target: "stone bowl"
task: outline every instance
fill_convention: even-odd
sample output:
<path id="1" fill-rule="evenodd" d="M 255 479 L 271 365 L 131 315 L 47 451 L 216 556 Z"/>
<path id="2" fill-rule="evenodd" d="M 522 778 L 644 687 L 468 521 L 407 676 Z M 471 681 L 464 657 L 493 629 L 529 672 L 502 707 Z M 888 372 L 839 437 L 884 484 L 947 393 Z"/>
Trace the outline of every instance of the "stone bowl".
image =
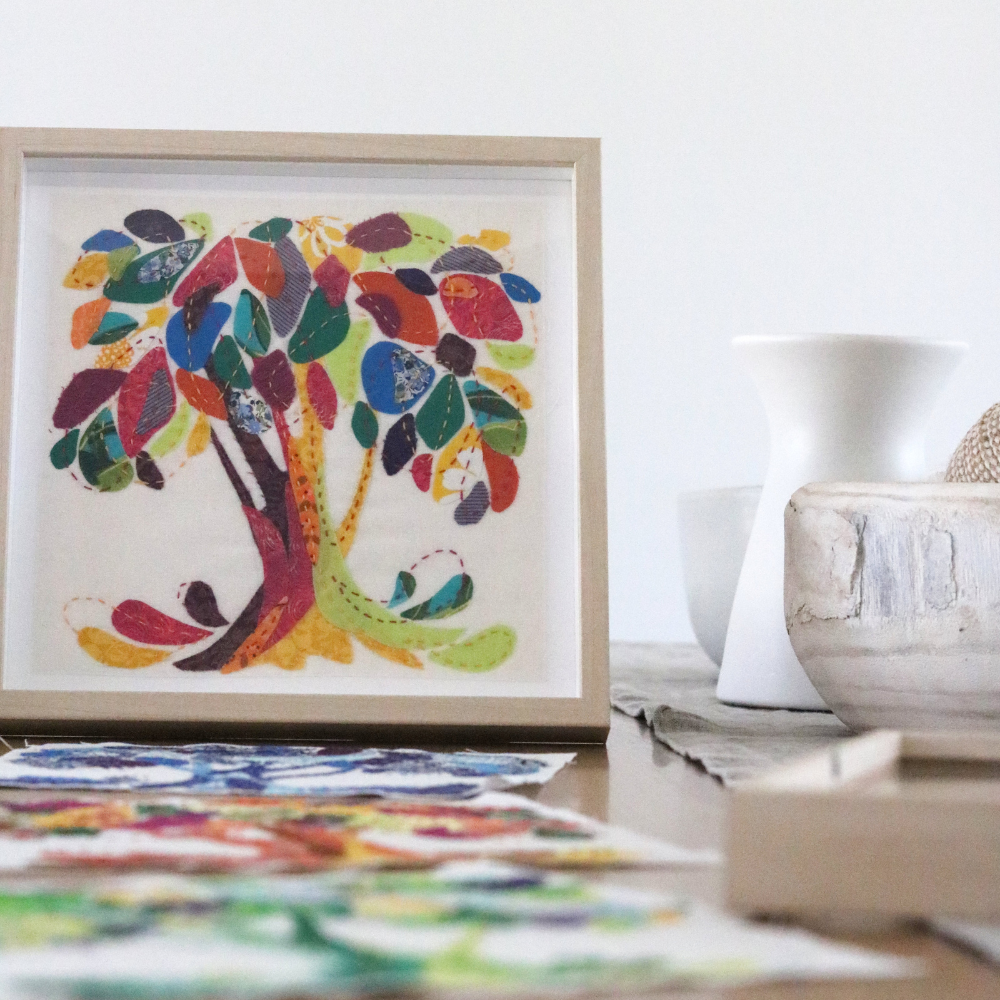
<path id="1" fill-rule="evenodd" d="M 876 728 L 1000 730 L 1000 484 L 917 483 L 913 484 L 815 483 L 796 491 L 785 510 L 785 618 L 792 646 L 806 673 L 831 710 L 848 726 L 860 730 Z"/>

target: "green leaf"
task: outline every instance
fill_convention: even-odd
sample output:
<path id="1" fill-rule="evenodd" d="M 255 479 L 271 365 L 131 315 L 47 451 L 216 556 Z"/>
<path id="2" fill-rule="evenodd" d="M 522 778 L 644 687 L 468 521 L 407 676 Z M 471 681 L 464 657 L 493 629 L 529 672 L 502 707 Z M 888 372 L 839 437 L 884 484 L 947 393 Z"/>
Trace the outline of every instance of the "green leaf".
<path id="1" fill-rule="evenodd" d="M 292 221 L 286 218 L 276 217 L 251 229 L 248 234 L 251 239 L 274 243 L 283 238 L 292 229 Z"/>
<path id="2" fill-rule="evenodd" d="M 351 425 L 355 436 L 361 446 L 366 449 L 373 447 L 377 441 L 378 433 L 378 419 L 370 407 L 362 401 L 358 401 L 355 405 Z"/>
<path id="3" fill-rule="evenodd" d="M 508 421 L 524 420 L 521 412 L 508 402 L 499 394 L 492 390 L 487 388 L 477 381 L 470 380 L 463 383 L 467 400 L 476 417 L 477 426 L 482 426 L 485 422 L 493 420 Z"/>
<path id="4" fill-rule="evenodd" d="M 137 304 L 148 304 L 160 301 L 170 292 L 188 265 L 197 258 L 204 245 L 204 240 L 190 240 L 167 245 L 131 261 L 119 279 L 111 279 L 104 285 L 104 294 L 109 300 Z"/>
<path id="5" fill-rule="evenodd" d="M 229 335 L 220 338 L 214 352 L 214 366 L 219 377 L 225 384 L 226 388 L 250 389 L 252 385 L 250 376 L 244 364 L 235 340 Z"/>
<path id="6" fill-rule="evenodd" d="M 186 400 L 182 399 L 175 414 L 166 426 L 145 450 L 154 459 L 163 458 L 179 445 L 186 435 L 191 419 L 191 406 Z"/>
<path id="7" fill-rule="evenodd" d="M 109 408 L 105 407 L 97 415 L 84 431 L 79 444 L 79 467 L 87 482 L 103 491 L 113 492 L 128 486 L 133 474 Z"/>
<path id="8" fill-rule="evenodd" d="M 120 280 L 126 268 L 140 253 L 138 245 L 132 244 L 114 249 L 108 252 L 107 261 L 108 272 L 111 279 L 116 281 Z"/>
<path id="9" fill-rule="evenodd" d="M 521 369 L 531 364 L 535 355 L 535 348 L 529 345 L 491 341 L 486 341 L 486 347 L 493 360 L 502 368 L 509 370 Z"/>
<path id="10" fill-rule="evenodd" d="M 69 467 L 75 459 L 77 452 L 77 446 L 80 430 L 75 428 L 66 435 L 57 441 L 50 451 L 50 459 L 54 467 L 59 470 Z"/>
<path id="11" fill-rule="evenodd" d="M 335 307 L 330 306 L 322 289 L 317 287 L 311 294 L 297 329 L 289 340 L 288 355 L 293 362 L 305 364 L 323 357 L 343 343 L 351 326 L 346 301 Z"/>
<path id="12" fill-rule="evenodd" d="M 237 343 L 253 358 L 265 356 L 271 340 L 271 326 L 265 308 L 259 299 L 248 290 L 244 289 L 240 293 L 234 316 L 234 332 Z"/>
<path id="13" fill-rule="evenodd" d="M 485 424 L 480 429 L 484 441 L 495 451 L 501 454 L 513 457 L 520 456 L 523 452 L 526 443 L 527 433 L 527 423 L 522 419 L 518 421 L 492 421 Z"/>
<path id="14" fill-rule="evenodd" d="M 436 593 L 431 598 L 400 613 L 401 617 L 411 620 L 434 620 L 448 617 L 460 611 L 471 601 L 473 594 L 473 582 L 470 576 L 464 573 L 455 575 Z"/>
<path id="15" fill-rule="evenodd" d="M 496 625 L 477 634 L 464 641 L 428 653 L 429 659 L 446 667 L 466 672 L 485 672 L 496 668 L 514 652 L 517 639 L 516 632 L 507 625 Z"/>
<path id="16" fill-rule="evenodd" d="M 412 241 L 405 246 L 379 253 L 365 253 L 360 270 L 370 270 L 379 268 L 385 265 L 397 265 L 401 263 L 422 263 L 435 259 L 450 248 L 453 238 L 452 230 L 434 219 L 414 213 L 400 212 L 399 216 L 409 225 L 412 233 Z"/>
<path id="17" fill-rule="evenodd" d="M 128 314 L 116 312 L 109 312 L 104 315 L 97 330 L 90 339 L 89 343 L 93 345 L 107 345 L 121 340 L 138 327 L 138 322 Z"/>
<path id="18" fill-rule="evenodd" d="M 346 337 L 341 345 L 323 358 L 323 363 L 339 395 L 346 403 L 351 404 L 357 399 L 360 386 L 360 368 L 363 355 L 371 335 L 372 323 L 366 318 L 351 323 Z"/>
<path id="19" fill-rule="evenodd" d="M 213 227 L 210 216 L 206 213 L 202 212 L 194 212 L 186 215 L 178 221 L 185 225 L 199 237 L 207 241 L 212 239 L 213 231 Z"/>
<path id="20" fill-rule="evenodd" d="M 439 382 L 430 394 L 417 415 L 416 422 L 417 431 L 428 447 L 433 451 L 437 450 L 446 445 L 463 426 L 465 421 L 465 408 L 459 383 L 454 374 L 449 374 Z"/>

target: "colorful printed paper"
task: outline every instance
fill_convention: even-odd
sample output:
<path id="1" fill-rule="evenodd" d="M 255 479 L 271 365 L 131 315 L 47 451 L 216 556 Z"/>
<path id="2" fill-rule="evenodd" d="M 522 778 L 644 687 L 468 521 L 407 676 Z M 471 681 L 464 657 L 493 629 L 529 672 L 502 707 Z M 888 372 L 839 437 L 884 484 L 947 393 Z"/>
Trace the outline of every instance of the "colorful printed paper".
<path id="1" fill-rule="evenodd" d="M 95 796 L 7 798 L 0 801 L 0 872 L 28 872 L 55 869 L 147 870 L 250 874 L 303 872 L 352 866 L 376 868 L 422 867 L 447 860 L 489 858 L 548 866 L 600 867 L 640 864 L 712 864 L 720 861 L 715 852 L 688 850 L 606 825 L 570 811 L 545 807 L 523 797 L 504 793 L 487 793 L 466 801 L 308 800 L 292 798 Z"/>
<path id="2" fill-rule="evenodd" d="M 376 749 L 346 750 L 331 746 L 200 744 L 177 746 L 153 746 L 111 742 L 103 743 L 53 743 L 16 749 L 0 757 L 0 785 L 11 787 L 151 791 L 163 789 L 203 794 L 231 793 L 264 795 L 369 796 L 440 796 L 467 797 L 488 789 L 544 783 L 575 757 L 573 753 L 535 754 L 460 752 L 445 753 L 414 749 Z"/>
<path id="3" fill-rule="evenodd" d="M 151 876 L 102 880 L 72 887 L 62 883 L 9 883 L 0 885 L 0 996 L 97 1000 L 126 997 L 308 997 L 423 989 L 509 994 L 533 991 L 636 990 L 660 986 L 738 983 L 777 978 L 880 977 L 913 975 L 920 970 L 913 962 L 826 942 L 806 932 L 748 924 L 678 900 L 563 876 L 484 863 L 456 864 L 421 873 L 357 873 L 251 880 Z"/>

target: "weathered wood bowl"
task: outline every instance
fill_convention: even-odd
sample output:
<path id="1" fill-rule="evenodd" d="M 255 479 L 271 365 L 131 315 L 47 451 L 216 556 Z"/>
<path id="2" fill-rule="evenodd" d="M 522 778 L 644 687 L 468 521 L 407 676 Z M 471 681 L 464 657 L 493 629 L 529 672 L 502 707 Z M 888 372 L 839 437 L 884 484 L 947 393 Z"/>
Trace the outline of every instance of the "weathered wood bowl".
<path id="1" fill-rule="evenodd" d="M 952 729 L 1000 730 L 1000 484 L 970 483 L 879 484 L 875 483 L 815 483 L 796 491 L 785 510 L 785 615 L 792 646 L 805 671 L 832 711 L 851 728 Z"/>

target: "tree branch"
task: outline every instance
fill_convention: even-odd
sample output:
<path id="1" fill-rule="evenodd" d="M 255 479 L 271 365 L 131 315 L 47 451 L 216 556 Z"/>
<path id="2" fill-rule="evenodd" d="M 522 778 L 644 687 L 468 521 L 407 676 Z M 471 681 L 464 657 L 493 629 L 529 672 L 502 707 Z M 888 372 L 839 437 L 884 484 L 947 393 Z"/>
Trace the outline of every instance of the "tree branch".
<path id="1" fill-rule="evenodd" d="M 224 470 L 239 498 L 242 506 L 253 508 L 255 504 L 249 491 L 239 475 L 213 429 L 210 438 L 211 442 L 217 453 Z"/>

